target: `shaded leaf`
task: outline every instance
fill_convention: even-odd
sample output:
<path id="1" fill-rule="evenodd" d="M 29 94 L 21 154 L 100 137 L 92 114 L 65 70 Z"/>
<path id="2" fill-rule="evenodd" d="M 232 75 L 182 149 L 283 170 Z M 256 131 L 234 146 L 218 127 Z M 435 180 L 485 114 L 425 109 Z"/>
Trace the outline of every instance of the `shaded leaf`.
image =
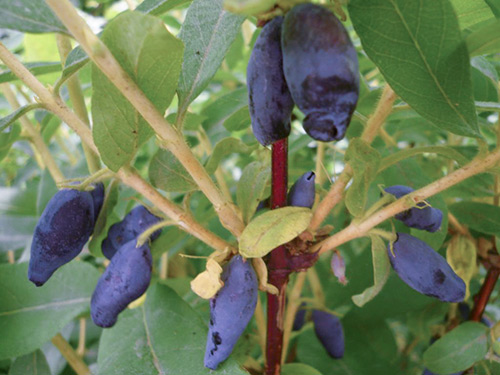
<path id="1" fill-rule="evenodd" d="M 449 206 L 450 212 L 455 216 L 460 223 L 478 232 L 493 235 L 500 236 L 500 207 L 484 203 L 474 202 L 459 202 Z"/>
<path id="2" fill-rule="evenodd" d="M 266 187 L 270 179 L 271 172 L 269 167 L 256 161 L 246 165 L 238 182 L 236 196 L 237 200 L 237 204 L 241 211 L 244 223 L 248 223 L 255 212 L 262 198 Z"/>
<path id="3" fill-rule="evenodd" d="M 248 105 L 248 93 L 246 87 L 242 87 L 218 98 L 202 110 L 202 115 L 206 117 L 206 119 L 203 124 L 205 129 L 209 129 L 216 124 L 223 123 L 239 110 Z"/>
<path id="4" fill-rule="evenodd" d="M 322 375 L 321 373 L 314 368 L 308 365 L 300 363 L 288 363 L 282 366 L 281 375 Z"/>
<path id="5" fill-rule="evenodd" d="M 353 138 L 350 143 L 345 156 L 345 160 L 350 163 L 354 174 L 352 183 L 346 194 L 346 206 L 352 215 L 359 216 L 363 213 L 367 199 L 368 190 L 378 171 L 380 161 L 381 157 L 379 153 L 366 142 L 359 138 Z"/>
<path id="6" fill-rule="evenodd" d="M 145 13 L 153 15 L 160 15 L 178 6 L 191 2 L 193 0 L 145 0 L 137 6 L 136 10 Z"/>
<path id="7" fill-rule="evenodd" d="M 492 18 L 493 14 L 491 10 L 485 2 L 484 0 L 451 0 L 452 5 L 455 9 L 459 23 L 461 28 L 464 29 L 475 24 L 479 23 Z"/>
<path id="8" fill-rule="evenodd" d="M 21 128 L 18 124 L 14 124 L 12 127 L 11 131 L 5 132 L 1 132 L 0 135 L 0 161 L 7 155 L 13 143 L 19 139 L 21 132 Z"/>
<path id="9" fill-rule="evenodd" d="M 475 56 L 479 55 L 496 53 L 500 52 L 500 20 L 496 20 L 495 22 L 486 24 L 479 29 L 467 36 L 466 41 L 469 52 L 471 56 Z"/>
<path id="10" fill-rule="evenodd" d="M 9 375 L 51 375 L 50 369 L 44 354 L 41 350 L 37 350 L 32 353 L 16 358 L 12 364 L 9 371 Z"/>
<path id="11" fill-rule="evenodd" d="M 198 186 L 194 181 L 190 175 L 175 156 L 170 151 L 163 149 L 159 149 L 152 159 L 149 166 L 149 178 L 154 186 L 167 192 L 187 192 L 197 190 Z"/>
<path id="12" fill-rule="evenodd" d="M 51 73 L 58 72 L 62 70 L 61 64 L 58 62 L 32 62 L 24 64 L 24 65 L 32 74 L 36 76 Z M 0 73 L 0 83 L 4 83 L 19 80 L 19 78 L 13 73 L 12 73 L 10 69 L 6 69 Z"/>
<path id="13" fill-rule="evenodd" d="M 387 255 L 386 246 L 383 240 L 378 236 L 371 236 L 372 244 L 371 248 L 372 252 L 373 271 L 374 279 L 374 285 L 366 289 L 360 294 L 355 295 L 351 298 L 357 306 L 361 307 L 374 298 L 382 290 L 388 279 L 391 267 L 389 259 Z"/>
<path id="14" fill-rule="evenodd" d="M 20 118 L 20 117 L 33 110 L 43 107 L 41 104 L 37 103 L 33 104 L 31 104 L 23 106 L 19 108 L 18 109 L 7 116 L 0 119 L 0 132 L 1 132 L 7 127 Z"/>
<path id="15" fill-rule="evenodd" d="M 93 267 L 86 263 L 78 261 L 74 261 L 58 269 L 43 287 L 38 288 L 28 281 L 27 275 L 28 263 L 0 265 L 0 325 L 2 336 L 0 343 L 0 359 L 9 358 L 26 354 L 31 352 L 49 340 L 55 335 L 69 322 L 89 308 L 90 298 L 100 273 Z"/>
<path id="16" fill-rule="evenodd" d="M 216 72 L 221 64 L 227 51 L 236 37 L 244 18 L 225 11 L 222 4 L 224 0 L 194 0 L 189 8 L 180 32 L 179 37 L 185 43 L 185 48 L 181 74 L 177 91 L 179 96 L 179 113 L 185 112 L 189 104 L 202 92 Z"/>
<path id="17" fill-rule="evenodd" d="M 251 120 L 249 111 L 248 106 L 244 106 L 235 112 L 226 119 L 223 124 L 225 128 L 229 131 L 238 131 L 243 130 L 249 127 L 251 123 Z"/>
<path id="18" fill-rule="evenodd" d="M 162 114 L 170 104 L 175 92 L 180 71 L 183 47 L 181 42 L 167 31 L 162 20 L 136 12 L 126 12 L 112 20 L 107 26 L 103 33 L 102 38 L 126 72 L 134 79 L 142 90 Z M 93 94 L 92 99 L 93 131 L 94 139 L 104 163 L 111 169 L 115 171 L 132 160 L 138 148 L 153 135 L 153 131 L 145 121 L 128 101 L 95 65 L 92 71 Z"/>
<path id="19" fill-rule="evenodd" d="M 211 174 L 215 173 L 222 159 L 227 156 L 234 153 L 239 153 L 248 154 L 257 149 L 258 145 L 253 146 L 249 146 L 240 140 L 236 138 L 225 138 L 216 144 L 210 156 L 205 165 L 208 173 Z"/>
<path id="20" fill-rule="evenodd" d="M 212 371 L 204 367 L 203 363 L 207 334 L 207 327 L 194 310 L 171 289 L 165 285 L 157 284 L 149 288 L 145 303 L 141 306 L 132 310 L 127 310 L 120 314 L 117 324 L 113 327 L 104 331 L 101 338 L 98 356 L 99 372 L 108 375 L 139 374 L 181 374 L 198 375 L 211 374 Z M 247 373 L 240 369 L 235 360 L 230 358 L 217 368 L 217 373 L 228 375 L 242 375 Z M 168 326 L 168 333 L 164 330 Z"/>
<path id="21" fill-rule="evenodd" d="M 485 325 L 475 322 L 468 321 L 460 325 L 442 337 L 430 346 L 424 353 L 423 357 L 425 366 L 434 372 L 442 374 L 447 374 L 465 370 L 471 366 L 477 361 L 483 359 L 487 352 L 488 348 L 488 341 L 487 337 L 488 329 Z"/>
<path id="22" fill-rule="evenodd" d="M 243 256 L 249 258 L 254 258 L 263 257 L 275 248 L 292 240 L 305 230 L 308 226 L 312 216 L 312 212 L 309 208 L 297 207 L 285 207 L 266 212 L 252 220 L 243 231 L 239 240 L 239 253 Z"/>
<path id="23" fill-rule="evenodd" d="M 6 28 L 31 33 L 47 33 L 54 32 L 58 33 L 69 34 L 66 29 L 52 11 L 47 5 L 44 0 L 0 0 L 0 28 Z"/>
<path id="24" fill-rule="evenodd" d="M 438 127 L 459 135 L 479 137 L 479 133 L 473 99 L 469 57 L 453 8 L 447 0 L 440 1 L 428 0 L 409 2 L 405 0 L 354 0 L 349 3 L 349 11 L 354 26 L 360 38 L 366 53 L 377 66 L 395 92 L 417 112 Z"/>

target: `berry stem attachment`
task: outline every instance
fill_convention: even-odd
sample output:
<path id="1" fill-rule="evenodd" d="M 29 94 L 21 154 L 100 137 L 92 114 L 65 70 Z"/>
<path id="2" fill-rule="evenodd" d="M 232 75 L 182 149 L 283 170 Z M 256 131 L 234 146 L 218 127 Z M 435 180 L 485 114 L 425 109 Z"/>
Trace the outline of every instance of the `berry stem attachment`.
<path id="1" fill-rule="evenodd" d="M 288 281 L 289 272 L 287 269 L 287 254 L 285 246 L 280 246 L 272 251 L 268 260 L 269 278 L 269 283 L 277 287 L 279 291 L 278 295 L 267 294 L 268 307 L 267 310 L 267 330 L 266 363 L 266 375 L 280 375 L 281 371 L 281 361 L 283 344 L 285 301 L 286 288 Z M 274 209 L 285 206 L 287 202 L 287 155 L 288 151 L 287 142 L 287 138 L 275 142 L 272 146 L 272 184 L 271 209 Z"/>

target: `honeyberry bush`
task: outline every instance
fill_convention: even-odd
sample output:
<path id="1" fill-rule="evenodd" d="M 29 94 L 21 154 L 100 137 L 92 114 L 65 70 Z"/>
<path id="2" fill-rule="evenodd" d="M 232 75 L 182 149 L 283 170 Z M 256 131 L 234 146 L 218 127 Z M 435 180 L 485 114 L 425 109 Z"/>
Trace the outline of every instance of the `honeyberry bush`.
<path id="1" fill-rule="evenodd" d="M 498 331 L 499 308 L 495 284 L 500 273 L 497 238 L 500 233 L 499 133 L 500 3 L 495 0 L 361 0 L 321 2 L 343 22 L 356 48 L 359 62 L 359 101 L 343 141 L 319 143 L 306 135 L 301 125 L 305 114 L 294 108 L 287 152 L 260 146 L 251 130 L 245 68 L 262 25 L 301 2 L 296 0 L 160 0 L 128 1 L 0 0 L 1 109 L 0 132 L 1 184 L 0 203 L 0 374 L 212 374 L 203 364 L 210 312 L 208 299 L 219 290 L 221 273 L 231 255 L 240 252 L 256 271 L 261 289 L 254 315 L 230 356 L 213 374 L 422 374 L 426 368 L 436 374 L 500 374 Z M 107 263 L 101 248 L 110 228 L 140 203 L 161 218 L 162 234 L 150 244 L 153 260 L 152 282 L 145 295 L 120 314 L 113 328 L 100 329 L 90 319 L 90 298 Z M 75 188 L 75 184 L 105 183 L 105 199 L 89 242 L 77 258 L 59 268 L 39 289 L 28 281 L 28 264 L 35 225 L 47 204 L 60 188 Z M 446 303 L 413 290 L 391 269 L 390 254 L 399 248 L 395 233 L 411 234 L 441 254 L 467 287 L 463 303 Z M 288 187 L 308 171 L 316 172 L 314 207 L 255 211 L 259 203 L 271 195 L 271 163 L 277 169 L 288 158 Z M 341 359 L 330 358 L 315 333 L 314 316 L 328 311 L 340 319 L 345 337 L 345 350 Z M 408 227 L 394 215 L 430 206 L 442 212 L 441 229 L 431 232 Z M 298 254 L 304 272 L 290 272 L 288 285 L 275 268 L 265 269 L 270 257 L 291 253 Z M 415 191 L 398 199 L 383 190 L 396 184 L 411 187 Z M 291 331 L 298 308 L 305 313 L 305 323 L 299 330 Z M 284 311 L 268 306 L 265 291 L 273 302 L 286 303 Z M 407 268 L 403 274 L 420 276 L 419 268 Z M 283 367 L 279 342 L 283 334 Z M 266 310 L 272 323 L 266 328 Z"/>

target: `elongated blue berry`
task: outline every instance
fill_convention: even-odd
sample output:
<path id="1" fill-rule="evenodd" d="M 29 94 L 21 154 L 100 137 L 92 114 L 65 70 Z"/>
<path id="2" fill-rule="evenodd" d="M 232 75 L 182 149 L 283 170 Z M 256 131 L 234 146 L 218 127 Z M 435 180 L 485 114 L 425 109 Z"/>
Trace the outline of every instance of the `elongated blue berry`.
<path id="1" fill-rule="evenodd" d="M 136 241 L 135 239 L 124 244 L 112 258 L 109 265 L 99 280 L 92 296 L 91 303 L 91 316 L 94 323 L 101 327 L 111 327 L 116 323 L 118 315 L 132 302 L 141 296 L 147 289 L 150 283 L 152 267 L 152 257 L 148 243 L 136 248 Z"/>
<path id="2" fill-rule="evenodd" d="M 108 229 L 108 235 L 102 243 L 102 251 L 105 257 L 109 258 L 110 260 L 122 245 L 138 237 L 145 230 L 160 221 L 160 218 L 150 213 L 143 205 L 136 207 L 127 214 L 122 221 L 114 224 Z M 161 233 L 161 229 L 153 233 L 150 238 L 153 242 Z"/>
<path id="3" fill-rule="evenodd" d="M 464 300 L 466 288 L 464 281 L 457 275 L 443 257 L 424 242 L 417 238 L 405 233 L 397 233 L 397 240 L 393 243 L 393 252 L 388 244 L 388 253 L 391 264 L 398 276 L 408 285 L 412 288 L 421 293 L 438 299 L 445 302 L 460 302 Z"/>
<path id="4" fill-rule="evenodd" d="M 72 260 L 80 253 L 93 231 L 94 227 L 94 201 L 90 192 L 71 189 L 62 189 L 55 194 L 48 203 L 36 225 L 31 246 L 31 256 L 28 271 L 28 279 L 37 286 L 42 286 L 58 268 Z"/>
<path id="5" fill-rule="evenodd" d="M 292 330 L 294 331 L 298 331 L 303 327 L 305 323 L 306 309 L 306 303 L 302 302 L 297 311 L 294 320 Z"/>
<path id="6" fill-rule="evenodd" d="M 288 205 L 292 206 L 305 207 L 312 208 L 315 198 L 315 176 L 314 172 L 310 171 L 303 174 L 292 186 L 288 194 Z"/>
<path id="7" fill-rule="evenodd" d="M 249 99 L 249 108 L 253 132 L 258 141 L 265 146 L 287 137 L 290 132 L 290 118 L 294 104 L 284 77 L 282 67 L 282 56 L 280 40 L 283 17 L 276 17 L 264 26 L 254 46 L 247 68 L 247 80 Z"/>
<path id="8" fill-rule="evenodd" d="M 396 215 L 395 217 L 409 227 L 424 230 L 431 232 L 435 232 L 440 229 L 443 216 L 442 211 L 436 208 L 429 206 L 422 202 L 419 202 L 417 206 Z M 396 185 L 385 188 L 385 192 L 393 194 L 397 199 L 414 191 L 414 189 L 410 187 L 402 185 Z"/>
<path id="9" fill-rule="evenodd" d="M 98 217 L 104 202 L 105 193 L 104 188 L 104 184 L 102 183 L 97 183 L 94 188 L 90 193 L 92 196 L 94 204 L 94 221 L 97 221 L 97 217 Z"/>
<path id="10" fill-rule="evenodd" d="M 283 69 L 290 92 L 295 103 L 306 116 L 303 125 L 306 132 L 313 138 L 320 141 L 329 141 L 343 139 L 357 103 L 359 90 L 359 78 L 357 54 L 347 32 L 342 24 L 333 13 L 321 6 L 308 3 L 295 6 L 286 16 L 283 24 L 282 31 Z"/>
<path id="11" fill-rule="evenodd" d="M 248 324 L 254 313 L 257 301 L 258 293 L 258 284 L 256 275 L 250 263 L 243 260 L 241 256 L 237 255 L 225 266 L 222 275 L 222 280 L 225 286 L 210 301 L 210 320 L 205 352 L 204 363 L 205 367 L 215 370 L 219 364 L 229 357 L 236 343 Z"/>
<path id="12" fill-rule="evenodd" d="M 343 328 L 340 319 L 335 315 L 319 310 L 313 310 L 312 314 L 312 318 L 314 325 L 314 330 L 318 338 L 329 355 L 334 358 L 343 358 L 345 347 Z"/>

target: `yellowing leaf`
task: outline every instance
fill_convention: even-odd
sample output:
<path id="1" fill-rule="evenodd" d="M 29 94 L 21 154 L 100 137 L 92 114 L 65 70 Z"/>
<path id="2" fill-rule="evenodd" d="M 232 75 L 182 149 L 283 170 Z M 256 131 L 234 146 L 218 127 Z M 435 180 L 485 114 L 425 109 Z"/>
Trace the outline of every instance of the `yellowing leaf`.
<path id="1" fill-rule="evenodd" d="M 240 237 L 239 246 L 239 251 L 242 256 L 249 258 L 256 258 L 263 257 L 275 248 L 292 240 L 305 230 L 308 226 L 312 216 L 312 212 L 309 208 L 299 207 L 285 207 L 278 209 L 269 211 L 252 220 L 244 230 Z"/>
<path id="2" fill-rule="evenodd" d="M 462 278 L 466 285 L 466 294 L 465 298 L 468 298 L 469 294 L 469 285 L 472 278 L 475 274 L 477 269 L 476 262 L 476 257 L 477 257 L 475 244 L 468 238 L 462 235 L 454 235 L 447 248 L 446 257 L 448 262 L 457 275 Z"/>
<path id="3" fill-rule="evenodd" d="M 220 279 L 220 276 L 223 270 L 221 266 L 213 259 L 208 259 L 207 261 L 206 270 L 197 275 L 197 277 L 191 281 L 191 288 L 196 294 L 202 298 L 207 299 L 213 298 L 223 285 L 223 283 Z"/>

